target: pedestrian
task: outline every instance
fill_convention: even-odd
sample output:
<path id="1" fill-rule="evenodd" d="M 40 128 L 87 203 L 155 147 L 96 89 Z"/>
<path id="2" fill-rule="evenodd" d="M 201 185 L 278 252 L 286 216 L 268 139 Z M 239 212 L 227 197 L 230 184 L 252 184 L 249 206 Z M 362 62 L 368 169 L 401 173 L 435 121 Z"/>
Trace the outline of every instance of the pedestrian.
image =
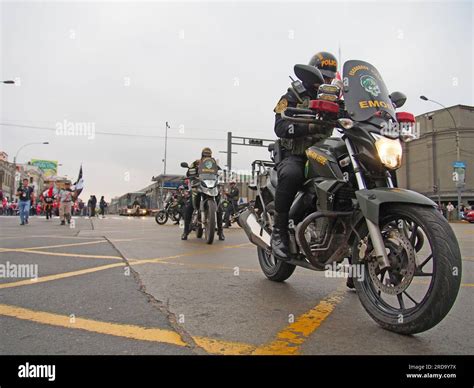
<path id="1" fill-rule="evenodd" d="M 28 224 L 29 215 L 31 203 L 34 198 L 34 191 L 33 187 L 29 185 L 29 178 L 24 178 L 22 184 L 18 189 L 16 194 L 19 198 L 20 221 L 20 225 Z"/>
<path id="2" fill-rule="evenodd" d="M 89 216 L 91 217 L 95 217 L 96 215 L 96 213 L 97 199 L 95 195 L 91 195 L 89 201 Z"/>
<path id="3" fill-rule="evenodd" d="M 74 193 L 71 187 L 71 181 L 65 181 L 65 187 L 59 191 L 58 195 L 57 195 L 59 203 L 59 210 L 60 224 L 65 226 L 66 220 L 69 225 L 71 221 L 71 213 L 72 203 L 74 199 Z"/>
<path id="4" fill-rule="evenodd" d="M 452 221 L 453 219 L 453 213 L 455 209 L 454 205 L 453 205 L 450 201 L 446 207 L 447 212 L 448 216 L 448 221 Z"/>
<path id="5" fill-rule="evenodd" d="M 105 218 L 105 210 L 107 206 L 107 204 L 104 198 L 104 196 L 101 196 L 100 203 L 99 202 L 100 211 L 100 215 L 102 215 L 102 218 Z"/>
<path id="6" fill-rule="evenodd" d="M 52 219 L 53 213 L 53 209 L 54 199 L 56 191 L 54 187 L 54 183 L 52 182 L 51 181 L 49 188 L 43 194 L 44 209 L 46 217 L 47 220 Z"/>

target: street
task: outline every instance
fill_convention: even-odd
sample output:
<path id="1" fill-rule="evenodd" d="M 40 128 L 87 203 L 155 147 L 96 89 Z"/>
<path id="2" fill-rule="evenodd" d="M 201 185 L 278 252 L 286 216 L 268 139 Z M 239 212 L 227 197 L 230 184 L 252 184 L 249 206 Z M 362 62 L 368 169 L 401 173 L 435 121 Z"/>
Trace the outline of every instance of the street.
<path id="1" fill-rule="evenodd" d="M 226 231 L 226 240 L 207 245 L 192 234 L 188 241 L 180 241 L 180 227 L 169 224 L 158 226 L 152 217 L 133 218 L 110 215 L 104 219 L 73 218 L 73 227 L 60 226 L 57 218 L 48 221 L 43 217 L 31 217 L 29 225 L 19 227 L 18 217 L 0 217 L 0 264 L 37 264 L 38 276 L 36 280 L 6 277 L 0 279 L 0 354 L 38 354 L 153 354 L 176 355 L 207 354 L 286 354 L 350 355 L 354 354 L 381 355 L 408 354 L 412 355 L 471 354 L 474 348 L 473 310 L 474 276 L 474 225 L 457 223 L 451 224 L 457 235 L 463 257 L 462 285 L 455 305 L 446 318 L 432 330 L 414 336 L 403 336 L 383 330 L 364 311 L 355 292 L 346 288 L 344 278 L 327 278 L 324 273 L 297 268 L 293 276 L 284 283 L 274 283 L 265 278 L 259 267 L 255 247 L 249 243 L 243 231 L 235 226 Z"/>

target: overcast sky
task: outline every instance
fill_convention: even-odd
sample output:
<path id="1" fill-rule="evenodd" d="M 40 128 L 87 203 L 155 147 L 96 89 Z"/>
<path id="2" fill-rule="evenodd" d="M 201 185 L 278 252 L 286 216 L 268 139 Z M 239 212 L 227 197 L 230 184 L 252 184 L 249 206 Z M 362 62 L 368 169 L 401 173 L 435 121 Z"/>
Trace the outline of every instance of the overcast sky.
<path id="1" fill-rule="evenodd" d="M 86 186 L 82 197 L 87 198 L 89 194 L 104 195 L 108 201 L 112 196 L 146 187 L 152 176 L 163 172 L 165 121 L 170 123 L 167 166 L 167 173 L 184 173 L 178 163 L 197 159 L 203 146 L 210 146 L 224 166 L 226 156 L 217 152 L 226 148 L 226 131 L 232 131 L 234 135 L 273 138 L 274 106 L 289 85 L 289 76 L 295 63 L 306 63 L 316 51 L 342 52 L 342 60 L 361 59 L 376 65 L 390 91 L 399 90 L 409 95 L 405 109 L 416 114 L 436 109 L 436 105 L 419 100 L 420 93 L 447 105 L 462 104 L 473 105 L 473 2 L 319 2 L 245 2 L 194 2 L 1 2 L 1 48 L 0 79 L 20 79 L 20 85 L 0 85 L 0 149 L 8 152 L 11 161 L 19 147 L 28 142 L 49 141 L 51 145 L 26 147 L 19 155 L 18 162 L 25 162 L 32 158 L 59 160 L 60 172 L 74 179 L 82 161 Z M 236 147 L 233 157 L 233 168 L 248 169 L 252 160 L 268 156 L 263 148 Z M 65 123 L 90 123 L 96 131 L 95 137 L 58 135 L 54 128 Z M 97 131 L 124 135 L 102 135 Z"/>

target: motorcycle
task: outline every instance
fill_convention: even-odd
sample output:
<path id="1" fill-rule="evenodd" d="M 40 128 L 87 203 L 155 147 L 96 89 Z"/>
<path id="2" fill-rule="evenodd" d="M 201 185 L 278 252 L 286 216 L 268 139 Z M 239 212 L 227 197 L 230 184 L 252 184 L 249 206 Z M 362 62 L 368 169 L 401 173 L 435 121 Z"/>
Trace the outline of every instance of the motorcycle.
<path id="1" fill-rule="evenodd" d="M 178 222 L 181 220 L 182 214 L 181 204 L 173 200 L 171 200 L 166 203 L 165 208 L 157 212 L 155 216 L 156 222 L 160 225 L 165 225 L 170 217 L 174 222 Z"/>
<path id="2" fill-rule="evenodd" d="M 295 65 L 294 69 L 300 86 L 319 84 L 317 99 L 309 101 L 306 107 L 287 108 L 280 115 L 291 123 L 310 123 L 324 128 L 335 129 L 339 137 L 329 137 L 316 142 L 306 150 L 307 161 L 305 171 L 307 180 L 293 201 L 289 215 L 290 259 L 283 261 L 273 256 L 270 244 L 273 220 L 275 191 L 278 183 L 275 167 L 281 156 L 281 148 L 278 142 L 269 146 L 273 161 L 255 160 L 252 165 L 253 182 L 249 187 L 257 192 L 255 207 L 244 212 L 240 217 L 240 222 L 250 241 L 257 246 L 258 261 L 263 272 L 268 279 L 281 283 L 289 278 L 297 266 L 318 271 L 326 271 L 327 277 L 343 267 L 352 281 L 361 303 L 372 319 L 385 329 L 402 334 L 413 334 L 425 331 L 435 326 L 446 316 L 456 300 L 460 285 L 462 268 L 461 255 L 454 232 L 433 201 L 416 192 L 397 187 L 396 171 L 401 165 L 402 141 L 408 142 L 417 137 L 414 131 L 415 120 L 412 114 L 394 111 L 405 103 L 406 98 L 400 91 L 389 94 L 382 78 L 376 68 L 367 62 L 352 60 L 344 64 L 342 82 L 326 85 L 318 69 L 305 65 Z M 346 258 L 350 264 L 341 266 Z"/>
<path id="3" fill-rule="evenodd" d="M 250 207 L 254 205 L 254 201 L 250 201 L 250 202 L 237 205 L 237 208 L 231 209 L 233 210 L 229 216 L 229 224 L 231 225 L 235 223 L 237 223 L 240 227 L 239 219 L 241 214 Z M 222 200 L 220 204 L 221 210 L 223 214 L 226 214 L 229 208 L 232 204 L 229 200 L 225 199 L 223 200 Z"/>
<path id="4" fill-rule="evenodd" d="M 201 239 L 203 234 L 207 244 L 212 244 L 214 240 L 217 218 L 217 199 L 219 194 L 218 185 L 218 168 L 217 164 L 213 158 L 206 158 L 200 161 L 198 169 L 192 168 L 185 162 L 181 162 L 181 167 L 188 169 L 188 175 L 191 181 L 191 185 L 192 195 L 190 200 L 193 201 L 193 206 L 194 210 L 191 225 L 191 230 L 196 232 L 196 236 Z"/>

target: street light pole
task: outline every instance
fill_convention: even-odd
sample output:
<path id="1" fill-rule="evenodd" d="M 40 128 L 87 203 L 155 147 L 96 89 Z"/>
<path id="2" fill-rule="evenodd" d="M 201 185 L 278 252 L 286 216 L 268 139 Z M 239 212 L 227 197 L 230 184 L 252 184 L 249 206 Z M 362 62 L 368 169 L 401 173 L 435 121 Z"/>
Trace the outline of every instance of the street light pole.
<path id="1" fill-rule="evenodd" d="M 14 157 L 13 162 L 13 182 L 11 187 L 10 188 L 10 200 L 14 200 L 13 199 L 14 186 L 16 186 L 16 179 L 17 159 L 18 155 L 21 150 L 26 147 L 32 145 L 46 145 L 50 143 L 48 142 L 33 142 L 31 143 L 27 143 L 21 146 L 17 151 Z"/>
<path id="2" fill-rule="evenodd" d="M 442 107 L 443 109 L 447 111 L 451 118 L 452 119 L 455 131 L 455 136 L 457 161 L 460 161 L 460 152 L 459 135 L 459 131 L 457 127 L 456 121 L 454 117 L 448 108 L 444 105 L 437 101 L 433 100 L 430 99 L 423 95 L 419 98 L 425 101 L 429 101 L 438 105 Z M 456 183 L 457 192 L 458 210 L 459 217 L 460 215 L 461 195 L 462 197 L 461 188 L 461 183 Z"/>
<path id="3" fill-rule="evenodd" d="M 167 121 L 165 124 L 165 142 L 164 159 L 164 175 L 166 175 L 166 171 L 167 155 L 167 136 L 168 130 L 170 127 Z"/>

